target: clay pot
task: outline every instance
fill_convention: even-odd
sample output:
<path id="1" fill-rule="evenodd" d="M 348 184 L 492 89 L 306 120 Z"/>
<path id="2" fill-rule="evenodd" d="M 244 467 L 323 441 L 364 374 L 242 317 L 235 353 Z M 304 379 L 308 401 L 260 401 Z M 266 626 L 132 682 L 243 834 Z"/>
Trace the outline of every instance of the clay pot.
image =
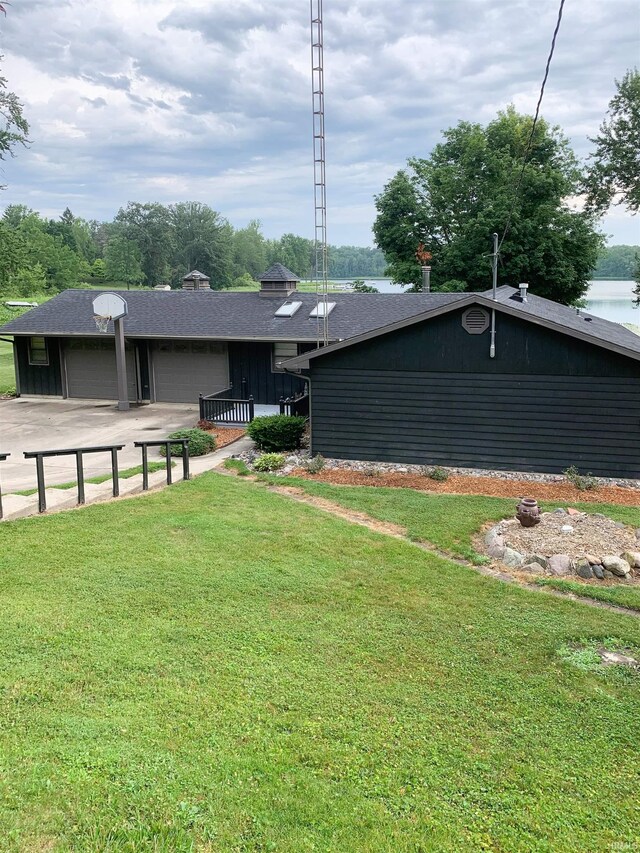
<path id="1" fill-rule="evenodd" d="M 520 522 L 523 527 L 533 527 L 541 521 L 540 513 L 540 509 L 536 500 L 531 498 L 523 498 L 516 508 L 516 517 Z"/>

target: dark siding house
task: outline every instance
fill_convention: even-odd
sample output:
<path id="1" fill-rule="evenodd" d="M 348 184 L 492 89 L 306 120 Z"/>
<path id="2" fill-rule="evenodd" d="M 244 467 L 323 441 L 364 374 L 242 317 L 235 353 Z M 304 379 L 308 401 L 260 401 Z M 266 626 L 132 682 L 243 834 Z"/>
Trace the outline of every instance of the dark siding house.
<path id="1" fill-rule="evenodd" d="M 211 291 L 207 278 L 196 270 L 185 277 L 182 291 L 133 291 L 123 294 L 129 307 L 124 323 L 129 399 L 133 402 L 198 403 L 198 396 L 226 391 L 238 399 L 252 396 L 257 404 L 277 404 L 280 399 L 303 393 L 307 385 L 302 378 L 285 372 L 279 363 L 317 347 L 319 334 L 315 294 L 297 292 L 297 277 L 278 263 L 262 276 L 260 292 L 239 293 Z M 4 326 L 0 333 L 14 336 L 18 394 L 111 400 L 117 399 L 117 381 L 113 324 L 109 323 L 106 335 L 96 331 L 92 305 L 98 291 L 68 290 Z M 458 300 L 459 294 L 340 294 L 330 297 L 336 304 L 331 314 L 331 341 L 338 341 L 408 317 L 431 307 Z"/>
<path id="2" fill-rule="evenodd" d="M 435 308 L 419 316 L 287 362 L 286 369 L 301 370 L 309 376 L 311 391 L 312 450 L 325 457 L 558 473 L 571 465 L 601 476 L 640 477 L 640 337 L 618 325 L 530 295 L 524 302 L 517 290 L 503 286 L 495 302 L 485 294 L 468 294 L 463 302 Z M 491 319 L 495 310 L 495 353 L 491 354 Z"/>

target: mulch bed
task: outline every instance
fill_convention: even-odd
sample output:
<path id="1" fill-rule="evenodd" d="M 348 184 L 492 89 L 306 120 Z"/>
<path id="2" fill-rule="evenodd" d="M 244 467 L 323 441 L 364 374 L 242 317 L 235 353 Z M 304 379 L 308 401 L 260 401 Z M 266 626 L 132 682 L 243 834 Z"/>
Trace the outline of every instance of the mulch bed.
<path id="1" fill-rule="evenodd" d="M 434 481 L 427 477 L 411 474 L 383 474 L 372 476 L 344 469 L 325 470 L 314 476 L 301 469 L 295 469 L 292 476 L 338 485 L 401 488 L 408 488 L 432 493 L 487 496 L 520 499 L 528 495 L 539 501 L 554 501 L 566 503 L 586 502 L 593 503 L 609 503 L 640 508 L 640 490 L 602 485 L 595 490 L 581 491 L 568 483 L 542 483 L 527 481 L 453 475 L 443 482 Z"/>
<path id="2" fill-rule="evenodd" d="M 216 438 L 216 449 L 220 449 L 232 443 L 245 435 L 247 431 L 243 428 L 217 426 L 212 429 L 205 431 Z"/>

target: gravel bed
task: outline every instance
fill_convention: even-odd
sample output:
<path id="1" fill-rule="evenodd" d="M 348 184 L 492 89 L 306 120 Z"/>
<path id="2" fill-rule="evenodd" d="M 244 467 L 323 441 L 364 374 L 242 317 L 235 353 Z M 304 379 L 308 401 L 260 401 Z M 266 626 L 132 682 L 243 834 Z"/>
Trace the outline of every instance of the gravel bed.
<path id="1" fill-rule="evenodd" d="M 575 515 L 559 514 L 553 513 L 544 513 L 541 523 L 531 528 L 524 528 L 515 519 L 499 524 L 506 545 L 523 554 L 542 554 L 547 556 L 558 553 L 577 558 L 587 554 L 600 556 L 612 554 L 620 555 L 626 551 L 638 552 L 638 540 L 633 529 L 620 524 L 601 514 L 582 514 Z M 572 527 L 572 532 L 563 532 L 563 527 Z"/>

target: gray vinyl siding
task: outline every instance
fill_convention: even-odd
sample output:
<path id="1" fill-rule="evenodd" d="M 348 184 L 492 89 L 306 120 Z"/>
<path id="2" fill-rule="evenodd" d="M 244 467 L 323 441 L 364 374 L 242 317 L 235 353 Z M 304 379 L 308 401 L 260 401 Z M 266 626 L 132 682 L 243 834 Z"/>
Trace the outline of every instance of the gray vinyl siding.
<path id="1" fill-rule="evenodd" d="M 497 358 L 488 358 L 489 333 L 473 336 L 461 329 L 459 312 L 456 317 L 441 318 L 349 347 L 311 363 L 313 451 L 326 457 L 527 471 L 559 472 L 572 465 L 600 476 L 640 477 L 640 364 L 629 359 L 511 318 L 498 318 Z"/>

